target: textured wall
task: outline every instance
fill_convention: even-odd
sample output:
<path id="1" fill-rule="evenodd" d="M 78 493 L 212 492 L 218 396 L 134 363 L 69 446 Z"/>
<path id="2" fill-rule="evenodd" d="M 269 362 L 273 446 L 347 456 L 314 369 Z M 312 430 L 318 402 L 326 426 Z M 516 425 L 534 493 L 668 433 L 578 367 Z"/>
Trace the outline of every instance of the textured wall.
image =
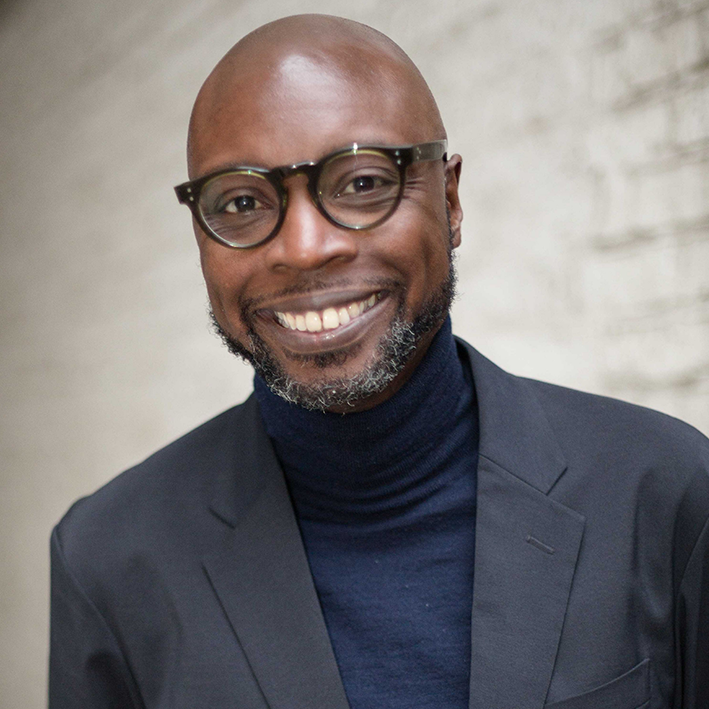
<path id="1" fill-rule="evenodd" d="M 448 77 L 451 93 L 463 88 L 467 100 L 454 108 L 455 134 L 464 142 L 468 158 L 466 188 L 468 239 L 463 267 L 468 297 L 460 308 L 471 308 L 474 325 L 460 330 L 512 369 L 637 401 L 673 413 L 709 430 L 709 102 L 709 10 L 706 3 L 598 2 L 582 4 L 544 1 L 501 12 L 488 5 L 490 16 L 466 25 L 457 50 L 471 69 L 468 78 Z"/>
<path id="2" fill-rule="evenodd" d="M 211 415 L 245 397 L 250 388 L 249 370 L 232 360 L 208 331 L 204 294 L 187 211 L 176 203 L 170 187 L 185 178 L 183 147 L 191 101 L 210 68 L 239 36 L 268 20 L 294 12 L 328 11 L 372 24 L 397 40 L 422 68 L 440 102 L 453 150 L 463 155 L 464 244 L 460 250 L 461 296 L 454 313 L 454 329 L 511 371 L 637 401 L 672 413 L 709 430 L 709 3 L 674 0 L 453 0 L 393 2 L 210 0 L 6 0 L 0 6 L 0 332 L 2 338 L 0 471 L 0 707 L 41 707 L 45 698 L 48 531 L 72 501 Z"/>

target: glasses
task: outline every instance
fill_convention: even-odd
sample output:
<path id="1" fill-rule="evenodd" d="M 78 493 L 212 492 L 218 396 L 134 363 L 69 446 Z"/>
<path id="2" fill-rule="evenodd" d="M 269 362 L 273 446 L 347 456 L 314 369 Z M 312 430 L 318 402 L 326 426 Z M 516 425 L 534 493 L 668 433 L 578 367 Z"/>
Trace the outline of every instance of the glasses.
<path id="1" fill-rule="evenodd" d="M 305 174 L 308 181 L 308 190 L 314 203 L 323 216 L 335 225 L 354 230 L 364 230 L 380 225 L 394 213 L 402 199 L 406 178 L 406 170 L 412 163 L 446 159 L 446 140 L 439 140 L 420 144 L 394 147 L 354 145 L 334 152 L 315 162 L 307 162 L 267 169 L 243 166 L 219 171 L 175 187 L 179 202 L 189 206 L 195 219 L 206 234 L 220 243 L 233 248 L 250 248 L 266 242 L 277 234 L 285 218 L 288 196 L 283 181 L 297 173 Z"/>

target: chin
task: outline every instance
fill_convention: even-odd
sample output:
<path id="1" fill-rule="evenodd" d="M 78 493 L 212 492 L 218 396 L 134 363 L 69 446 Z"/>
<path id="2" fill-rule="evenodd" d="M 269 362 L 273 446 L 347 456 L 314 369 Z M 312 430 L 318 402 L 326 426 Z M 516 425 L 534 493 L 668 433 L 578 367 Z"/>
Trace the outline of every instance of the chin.
<path id="1" fill-rule="evenodd" d="M 451 262 L 448 277 L 432 294 L 417 316 L 411 319 L 405 316 L 405 293 L 402 293 L 388 328 L 378 339 L 367 357 L 364 353 L 366 346 L 364 342 L 355 343 L 346 349 L 306 354 L 287 352 L 278 355 L 258 333 L 247 318 L 249 348 L 230 335 L 218 322 L 212 310 L 211 315 L 213 328 L 232 353 L 250 363 L 272 391 L 285 400 L 310 410 L 331 411 L 352 411 L 367 408 L 366 403 L 376 398 L 393 385 L 415 355 L 420 344 L 428 344 L 447 316 L 455 293 L 455 271 Z M 357 359 L 364 359 L 360 365 L 355 364 Z M 304 369 L 311 376 L 303 377 Z"/>

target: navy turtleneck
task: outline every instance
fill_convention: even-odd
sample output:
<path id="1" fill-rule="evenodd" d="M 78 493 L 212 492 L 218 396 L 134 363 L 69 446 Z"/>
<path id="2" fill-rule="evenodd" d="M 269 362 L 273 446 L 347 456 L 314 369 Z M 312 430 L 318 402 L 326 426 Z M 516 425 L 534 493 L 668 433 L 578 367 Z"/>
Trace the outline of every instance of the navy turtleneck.
<path id="1" fill-rule="evenodd" d="M 286 475 L 312 573 L 351 709 L 467 709 L 469 692 L 470 624 L 472 603 L 477 453 L 477 415 L 472 380 L 465 353 L 458 353 L 448 318 L 413 375 L 394 396 L 371 410 L 343 415 L 310 411 L 288 403 L 271 393 L 261 378 L 255 377 L 255 391 L 267 430 Z"/>

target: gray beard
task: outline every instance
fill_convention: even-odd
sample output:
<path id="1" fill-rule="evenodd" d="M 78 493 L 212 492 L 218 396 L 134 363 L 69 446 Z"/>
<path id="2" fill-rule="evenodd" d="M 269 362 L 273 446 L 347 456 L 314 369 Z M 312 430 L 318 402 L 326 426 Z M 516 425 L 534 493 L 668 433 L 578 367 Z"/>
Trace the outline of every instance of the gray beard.
<path id="1" fill-rule="evenodd" d="M 311 410 L 327 411 L 335 407 L 350 407 L 386 389 L 404 368 L 416 350 L 419 343 L 424 336 L 439 329 L 449 310 L 455 296 L 456 274 L 451 253 L 448 277 L 425 303 L 420 313 L 410 322 L 405 319 L 405 292 L 401 292 L 397 309 L 388 331 L 381 337 L 373 355 L 362 371 L 351 377 L 324 378 L 314 383 L 303 383 L 288 375 L 269 347 L 256 332 L 246 313 L 241 313 L 247 326 L 251 349 L 247 349 L 220 326 L 210 307 L 210 315 L 213 328 L 230 352 L 250 363 L 274 393 L 289 402 Z M 321 368 L 343 363 L 358 350 L 355 346 L 352 350 L 312 355 L 290 355 L 292 359 Z"/>

